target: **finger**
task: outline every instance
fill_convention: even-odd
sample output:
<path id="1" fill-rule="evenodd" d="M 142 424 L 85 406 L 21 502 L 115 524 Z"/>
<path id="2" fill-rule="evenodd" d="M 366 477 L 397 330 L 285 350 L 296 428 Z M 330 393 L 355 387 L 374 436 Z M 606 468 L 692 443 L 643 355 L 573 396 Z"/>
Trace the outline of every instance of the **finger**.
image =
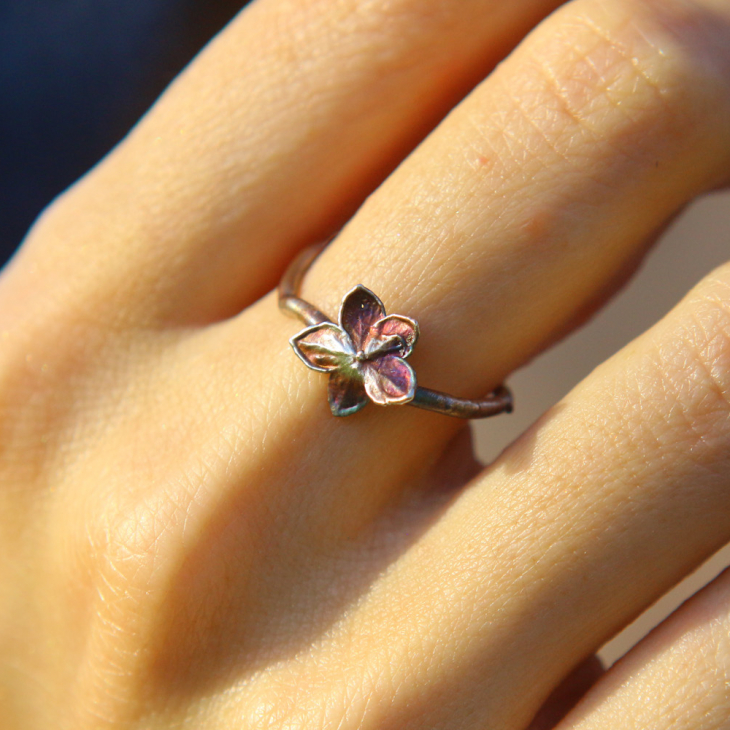
<path id="1" fill-rule="evenodd" d="M 199 322 L 229 316 L 270 289 L 297 247 L 338 227 L 407 150 L 558 0 L 523 0 L 508 4 L 471 0 L 456 4 L 439 0 L 360 3 L 356 2 L 262 0 L 253 4 L 201 54 L 118 149 L 56 206 L 31 238 L 40 242 L 34 261 L 48 274 L 35 283 L 40 294 L 54 277 L 73 276 L 76 290 L 93 312 L 102 307 L 152 321 Z"/>
<path id="2" fill-rule="evenodd" d="M 488 721 L 502 728 L 523 728 L 563 676 L 730 539 L 730 508 L 727 498 L 730 468 L 730 264 L 704 280 L 666 319 L 602 366 L 507 451 L 480 480 L 466 491 L 374 590 L 358 618 L 366 636 L 383 636 L 370 650 L 387 652 L 390 663 L 405 667 L 411 680 L 396 700 L 386 695 L 383 700 L 404 726 L 481 727 Z M 388 632 L 384 618 L 396 601 L 401 619 L 396 632 Z M 392 686 L 403 688 L 406 675 L 395 674 Z M 444 706 L 434 707 L 433 696 L 450 698 Z"/>
<path id="3" fill-rule="evenodd" d="M 596 730 L 613 727 L 622 727 L 629 730 L 725 730 L 730 724 L 730 572 L 726 571 L 691 599 L 632 650 L 588 693 L 583 702 L 558 726 L 557 730 Z"/>
<path id="4" fill-rule="evenodd" d="M 360 282 L 380 296 L 388 310 L 418 319 L 422 335 L 412 361 L 423 384 L 472 396 L 482 394 L 544 345 L 579 322 L 634 269 L 653 233 L 689 199 L 727 178 L 730 161 L 730 58 L 727 52 L 728 14 L 718 15 L 721 4 L 579 0 L 556 12 L 456 109 L 367 202 L 363 209 L 319 260 L 305 282 L 305 297 L 333 316 L 343 293 Z"/>

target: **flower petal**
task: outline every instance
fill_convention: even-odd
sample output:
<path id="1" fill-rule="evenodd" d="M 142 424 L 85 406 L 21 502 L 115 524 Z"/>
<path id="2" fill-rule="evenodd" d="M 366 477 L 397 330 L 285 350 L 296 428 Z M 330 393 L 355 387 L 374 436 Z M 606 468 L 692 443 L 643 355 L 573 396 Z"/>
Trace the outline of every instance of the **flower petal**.
<path id="1" fill-rule="evenodd" d="M 330 372 L 328 396 L 331 410 L 334 416 L 346 416 L 355 413 L 367 404 L 368 400 L 363 384 L 362 379 L 339 371 Z"/>
<path id="2" fill-rule="evenodd" d="M 386 355 L 372 361 L 368 361 L 363 364 L 365 390 L 372 401 L 380 405 L 406 403 L 412 400 L 415 394 L 416 386 L 416 376 L 410 365 L 402 359 L 394 355 Z"/>
<path id="3" fill-rule="evenodd" d="M 419 334 L 419 328 L 416 321 L 401 315 L 390 315 L 379 320 L 372 325 L 366 337 L 364 347 L 365 352 L 369 354 L 376 352 L 380 349 L 386 350 L 403 358 L 410 356 Z M 387 345 L 397 336 L 397 345 Z"/>
<path id="4" fill-rule="evenodd" d="M 310 369 L 325 372 L 331 371 L 348 364 L 355 353 L 349 337 L 341 328 L 331 322 L 326 322 L 306 328 L 289 340 L 296 353 Z"/>
<path id="5" fill-rule="evenodd" d="M 374 293 L 362 285 L 358 285 L 344 297 L 339 316 L 340 325 L 349 335 L 356 350 L 362 349 L 364 341 L 372 325 L 385 316 L 385 310 L 383 304 Z"/>

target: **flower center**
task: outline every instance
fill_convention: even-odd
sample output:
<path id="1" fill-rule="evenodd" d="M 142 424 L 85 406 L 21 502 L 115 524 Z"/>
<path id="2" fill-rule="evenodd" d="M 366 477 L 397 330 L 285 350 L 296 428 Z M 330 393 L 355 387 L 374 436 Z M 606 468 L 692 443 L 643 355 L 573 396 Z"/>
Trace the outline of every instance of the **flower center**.
<path id="1" fill-rule="evenodd" d="M 360 350 L 355 354 L 354 359 L 358 362 L 363 362 L 369 359 L 367 354 L 362 350 Z"/>

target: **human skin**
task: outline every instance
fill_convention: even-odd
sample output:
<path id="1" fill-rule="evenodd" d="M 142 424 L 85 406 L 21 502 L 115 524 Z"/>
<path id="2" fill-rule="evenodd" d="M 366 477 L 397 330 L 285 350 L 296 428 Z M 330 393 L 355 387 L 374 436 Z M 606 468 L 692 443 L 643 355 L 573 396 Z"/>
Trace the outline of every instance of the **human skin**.
<path id="1" fill-rule="evenodd" d="M 354 416 L 335 420 L 327 407 L 326 378 L 303 367 L 287 343 L 299 326 L 280 312 L 270 290 L 297 251 L 345 225 L 308 274 L 303 295 L 333 317 L 345 292 L 362 282 L 393 311 L 419 320 L 422 336 L 410 361 L 423 385 L 477 398 L 591 314 L 630 274 L 662 226 L 689 200 L 730 180 L 730 2 L 726 0 L 574 0 L 540 22 L 558 3 L 543 0 L 256 0 L 193 62 L 120 146 L 43 213 L 0 280 L 0 695 L 3 728 L 26 730 L 213 728 L 380 730 L 601 730 L 618 726 L 646 730 L 717 730 L 730 727 L 730 574 L 720 576 L 603 675 L 592 653 L 730 538 L 730 267 L 711 272 L 664 320 L 601 366 L 485 470 L 475 463 L 463 422 L 405 407 L 368 407 Z"/>

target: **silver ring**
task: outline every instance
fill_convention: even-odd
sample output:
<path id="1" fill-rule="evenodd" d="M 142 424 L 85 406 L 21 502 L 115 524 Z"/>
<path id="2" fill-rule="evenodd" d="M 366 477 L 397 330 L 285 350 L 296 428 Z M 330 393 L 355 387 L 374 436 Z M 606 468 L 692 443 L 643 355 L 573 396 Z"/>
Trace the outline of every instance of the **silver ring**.
<path id="1" fill-rule="evenodd" d="M 356 413 L 370 401 L 380 405 L 408 405 L 459 418 L 483 418 L 512 411 L 513 404 L 511 392 L 503 384 L 481 400 L 466 399 L 418 386 L 414 370 L 406 360 L 418 340 L 419 326 L 415 320 L 401 315 L 387 315 L 380 299 L 368 288 L 358 285 L 344 296 L 337 324 L 311 304 L 298 297 L 304 275 L 326 244 L 318 244 L 303 250 L 292 262 L 282 277 L 278 290 L 280 309 L 306 323 L 307 327 L 289 340 L 299 358 L 311 369 L 329 374 L 329 403 L 333 415 L 342 417 Z"/>

